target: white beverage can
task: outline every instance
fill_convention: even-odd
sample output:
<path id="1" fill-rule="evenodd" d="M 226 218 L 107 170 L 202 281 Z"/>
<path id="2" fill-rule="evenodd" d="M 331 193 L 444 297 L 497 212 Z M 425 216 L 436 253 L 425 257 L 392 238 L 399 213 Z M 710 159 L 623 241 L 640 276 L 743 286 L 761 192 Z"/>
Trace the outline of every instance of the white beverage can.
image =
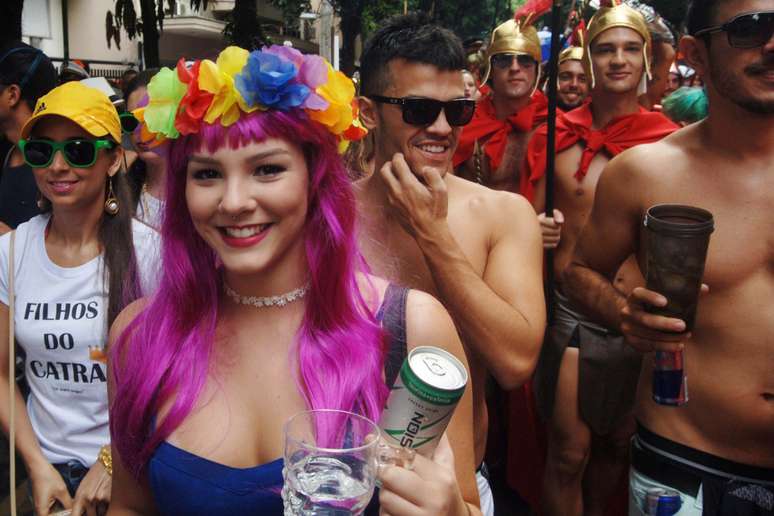
<path id="1" fill-rule="evenodd" d="M 424 456 L 431 456 L 448 424 L 468 382 L 468 374 L 464 366 L 455 356 L 440 348 L 428 346 L 414 348 L 407 356 L 389 396 L 379 424 L 386 442 L 391 445 L 412 449 Z"/>

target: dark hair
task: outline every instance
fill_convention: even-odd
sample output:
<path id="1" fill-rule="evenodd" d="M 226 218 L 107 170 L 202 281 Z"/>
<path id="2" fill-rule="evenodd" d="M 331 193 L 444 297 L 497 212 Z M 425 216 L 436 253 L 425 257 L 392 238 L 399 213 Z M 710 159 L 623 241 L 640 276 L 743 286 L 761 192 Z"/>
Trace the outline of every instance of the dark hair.
<path id="1" fill-rule="evenodd" d="M 143 294 L 140 287 L 136 257 L 134 252 L 132 227 L 133 207 L 130 203 L 130 196 L 128 182 L 120 171 L 110 178 L 105 185 L 105 200 L 108 195 L 111 180 L 113 194 L 118 201 L 119 211 L 114 215 L 103 213 L 99 222 L 98 233 L 98 238 L 103 254 L 104 265 L 103 280 L 107 287 L 108 301 L 107 323 L 109 328 L 122 309 Z M 46 213 L 52 211 L 51 202 L 42 202 L 41 212 Z M 116 148 L 121 145 L 114 142 Z"/>
<path id="2" fill-rule="evenodd" d="M 30 110 L 34 109 L 38 98 L 46 94 L 57 85 L 57 73 L 49 58 L 43 52 L 20 41 L 15 41 L 3 46 L 0 52 L 0 85 L 18 85 L 21 91 L 21 97 L 27 104 Z"/>
<path id="3" fill-rule="evenodd" d="M 121 75 L 121 80 L 124 81 L 130 78 L 131 76 L 132 78 L 135 76 L 139 73 L 138 70 L 136 70 L 132 68 L 127 68 Z"/>
<path id="4" fill-rule="evenodd" d="M 462 70 L 465 66 L 465 53 L 460 40 L 454 33 L 433 23 L 429 17 L 422 13 L 411 13 L 390 18 L 383 27 L 373 34 L 366 43 L 360 60 L 361 94 L 366 95 L 381 94 L 389 85 L 389 75 L 388 63 L 394 59 L 405 59 L 406 61 L 432 65 L 443 71 Z"/>
<path id="5" fill-rule="evenodd" d="M 686 30 L 689 35 L 693 35 L 700 30 L 714 25 L 714 19 L 717 13 L 717 7 L 721 0 L 691 0 L 688 8 L 686 20 Z"/>
<path id="6" fill-rule="evenodd" d="M 131 204 L 133 210 L 137 206 L 142 192 L 142 188 L 147 178 L 147 171 L 145 162 L 138 157 L 133 162 L 127 171 L 127 179 L 129 188 Z M 138 73 L 130 80 L 123 91 L 123 97 L 128 110 L 128 98 L 133 92 L 142 87 L 146 87 L 152 78 L 159 70 L 158 68 L 151 68 Z"/>
<path id="7" fill-rule="evenodd" d="M 138 72 L 134 71 L 135 75 L 129 81 L 125 86 L 122 92 L 124 100 L 128 103 L 128 97 L 136 90 L 141 87 L 146 87 L 152 78 L 159 70 L 158 68 L 151 68 Z"/>
<path id="8" fill-rule="evenodd" d="M 98 237 L 104 253 L 105 273 L 105 280 L 108 286 L 108 325 L 112 325 L 113 321 L 126 305 L 143 295 L 138 278 L 137 263 L 133 243 L 132 221 L 134 208 L 130 203 L 129 187 L 123 174 L 119 171 L 111 177 L 113 192 L 119 203 L 119 212 L 115 215 L 104 214 L 100 222 Z"/>
<path id="9" fill-rule="evenodd" d="M 137 156 L 127 170 L 126 177 L 132 209 L 135 212 L 141 197 L 143 186 L 147 178 L 147 167 L 144 161 Z"/>

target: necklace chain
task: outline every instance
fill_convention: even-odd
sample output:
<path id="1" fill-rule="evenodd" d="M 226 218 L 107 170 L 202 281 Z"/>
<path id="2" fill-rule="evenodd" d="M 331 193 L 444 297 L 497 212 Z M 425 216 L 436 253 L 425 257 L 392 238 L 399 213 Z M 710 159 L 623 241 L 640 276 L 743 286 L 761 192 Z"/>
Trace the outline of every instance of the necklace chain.
<path id="1" fill-rule="evenodd" d="M 275 296 L 257 297 L 259 296 L 243 296 L 239 294 L 232 289 L 224 282 L 224 290 L 227 296 L 231 298 L 236 303 L 244 305 L 250 305 L 259 308 L 276 306 L 283 307 L 288 304 L 303 298 L 309 290 L 309 283 L 301 287 L 287 293 Z"/>

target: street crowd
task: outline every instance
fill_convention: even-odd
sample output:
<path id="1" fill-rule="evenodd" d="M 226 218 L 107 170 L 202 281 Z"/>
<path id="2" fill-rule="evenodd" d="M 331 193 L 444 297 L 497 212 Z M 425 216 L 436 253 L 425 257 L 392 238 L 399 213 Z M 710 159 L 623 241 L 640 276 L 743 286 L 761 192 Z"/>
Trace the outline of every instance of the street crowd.
<path id="1" fill-rule="evenodd" d="M 440 347 L 463 363 L 470 379 L 435 453 L 378 469 L 378 487 L 364 514 L 403 515 L 774 515 L 774 237 L 769 218 L 774 206 L 774 6 L 770 0 L 691 0 L 683 27 L 674 27 L 644 2 L 608 0 L 592 13 L 574 11 L 560 33 L 562 51 L 551 60 L 537 27 L 553 2 L 530 0 L 486 38 L 463 40 L 419 12 L 386 19 L 365 42 L 354 81 L 322 58 L 281 44 L 251 50 L 230 46 L 211 56 L 182 56 L 176 66 L 128 72 L 114 85 L 73 63 L 57 72 L 45 53 L 20 41 L 0 49 L 0 129 L 9 143 L 0 181 L 0 421 L 20 460 L 7 455 L 12 478 L 26 472 L 28 486 L 14 495 L 38 514 L 184 515 L 290 514 L 283 505 L 284 425 L 293 415 L 311 409 L 339 409 L 378 422 L 403 360 L 420 345 Z M 668 254 L 659 226 L 683 235 L 661 289 L 654 287 L 658 254 Z M 685 213 L 712 216 L 702 253 L 684 247 L 695 235 Z M 676 395 L 665 400 L 664 362 L 678 373 Z M 677 293 L 694 289 L 685 315 L 672 313 Z M 651 220 L 663 205 L 680 214 L 661 226 Z"/>

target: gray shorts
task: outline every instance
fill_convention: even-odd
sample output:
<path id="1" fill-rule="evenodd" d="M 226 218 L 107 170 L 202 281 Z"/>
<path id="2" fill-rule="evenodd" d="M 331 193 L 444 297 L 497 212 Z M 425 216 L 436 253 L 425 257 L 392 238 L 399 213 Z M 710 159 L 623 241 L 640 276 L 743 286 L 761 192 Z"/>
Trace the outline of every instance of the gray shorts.
<path id="1" fill-rule="evenodd" d="M 534 376 L 535 393 L 538 410 L 544 420 L 550 419 L 554 407 L 559 370 L 564 352 L 568 346 L 579 347 L 579 385 L 578 390 L 580 415 L 596 435 L 604 436 L 610 433 L 633 408 L 642 357 L 640 353 L 628 346 L 622 337 L 591 321 L 571 306 L 569 300 L 556 290 L 552 324 L 547 328 L 541 352 Z"/>

